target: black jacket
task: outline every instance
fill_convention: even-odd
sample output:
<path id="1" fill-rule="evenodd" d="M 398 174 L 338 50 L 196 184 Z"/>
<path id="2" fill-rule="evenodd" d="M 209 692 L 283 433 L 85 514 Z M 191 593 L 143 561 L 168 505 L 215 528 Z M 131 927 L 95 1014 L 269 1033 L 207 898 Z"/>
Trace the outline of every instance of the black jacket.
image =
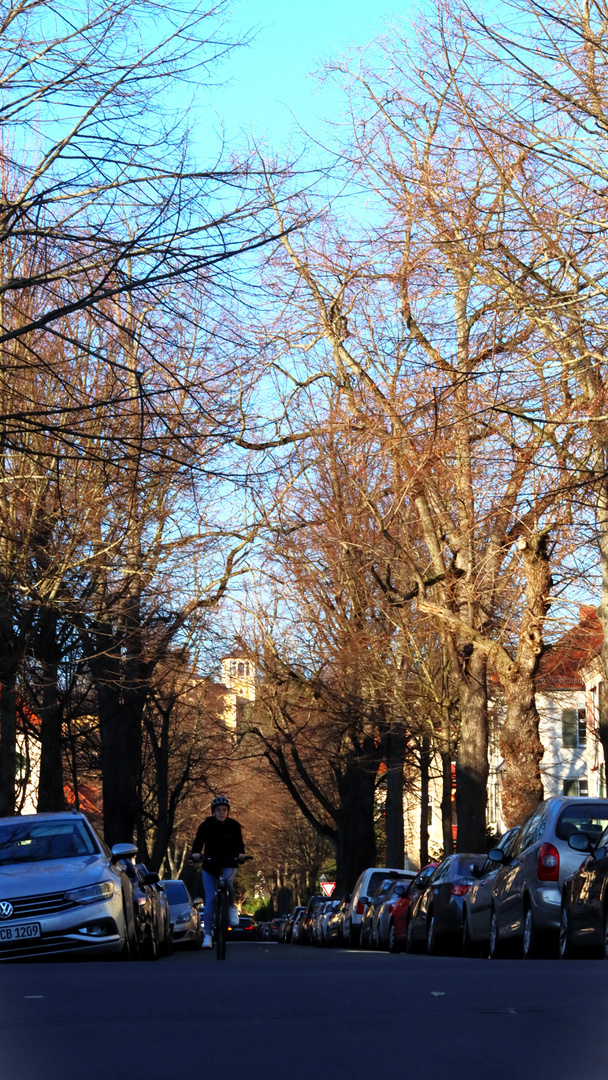
<path id="1" fill-rule="evenodd" d="M 240 824 L 234 819 L 229 817 L 222 823 L 216 817 L 212 815 L 206 818 L 199 827 L 192 848 L 193 853 L 202 853 L 207 857 L 216 858 L 220 860 L 225 857 L 232 858 L 245 851 L 241 828 Z"/>

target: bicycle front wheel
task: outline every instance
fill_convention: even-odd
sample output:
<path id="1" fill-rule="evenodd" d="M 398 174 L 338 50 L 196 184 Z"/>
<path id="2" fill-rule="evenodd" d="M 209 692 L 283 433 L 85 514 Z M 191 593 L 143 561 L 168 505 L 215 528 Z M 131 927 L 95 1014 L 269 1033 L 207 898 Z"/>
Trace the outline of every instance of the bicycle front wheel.
<path id="1" fill-rule="evenodd" d="M 226 943 L 228 923 L 228 899 L 225 891 L 218 891 L 216 898 L 216 954 L 218 960 L 225 960 L 226 954 Z"/>

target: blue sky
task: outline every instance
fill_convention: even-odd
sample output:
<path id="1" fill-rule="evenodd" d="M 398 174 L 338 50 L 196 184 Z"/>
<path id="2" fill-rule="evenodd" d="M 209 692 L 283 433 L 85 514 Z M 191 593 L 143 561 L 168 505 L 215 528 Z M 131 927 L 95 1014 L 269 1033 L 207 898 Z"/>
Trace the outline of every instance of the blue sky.
<path id="1" fill-rule="evenodd" d="M 332 88 L 323 88 L 310 76 L 324 59 L 338 56 L 354 44 L 363 45 L 381 33 L 386 23 L 394 19 L 407 19 L 413 8 L 412 0 L 325 0 L 245 0 L 233 9 L 232 25 L 243 31 L 256 30 L 255 40 L 248 48 L 235 50 L 225 63 L 221 71 L 228 84 L 213 90 L 207 99 L 223 122 L 229 141 L 237 140 L 241 130 L 252 131 L 258 139 L 267 139 L 269 145 L 279 149 L 288 143 L 294 127 L 293 114 L 308 129 L 314 128 L 316 118 L 339 106 L 339 94 Z"/>

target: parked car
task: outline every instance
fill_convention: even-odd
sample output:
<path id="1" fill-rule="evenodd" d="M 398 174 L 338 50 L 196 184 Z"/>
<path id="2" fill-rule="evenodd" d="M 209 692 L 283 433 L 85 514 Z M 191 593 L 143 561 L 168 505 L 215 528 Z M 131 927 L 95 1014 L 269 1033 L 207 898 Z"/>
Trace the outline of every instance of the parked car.
<path id="1" fill-rule="evenodd" d="M 362 948 L 370 948 L 372 927 L 375 912 L 391 888 L 392 884 L 397 884 L 397 879 L 385 878 L 379 884 L 372 895 L 369 899 L 362 916 L 359 933 L 359 946 Z"/>
<path id="2" fill-rule="evenodd" d="M 348 909 L 350 902 L 350 895 L 344 899 L 339 901 L 335 909 L 331 911 L 327 920 L 327 924 L 325 934 L 325 944 L 329 947 L 338 947 L 344 944 L 342 931 L 344 915 Z"/>
<path id="3" fill-rule="evenodd" d="M 176 947 L 184 946 L 193 950 L 199 949 L 201 945 L 201 929 L 199 913 L 202 902 L 200 898 L 193 900 L 187 887 L 182 880 L 170 879 L 163 879 L 162 883 L 169 906 L 170 923 L 173 943 Z"/>
<path id="4" fill-rule="evenodd" d="M 486 861 L 486 855 L 472 853 L 449 855 L 429 876 L 425 889 L 416 898 L 410 907 L 406 937 L 406 946 L 409 953 L 424 947 L 429 955 L 436 955 L 445 952 L 449 944 L 461 941 L 464 898 L 475 881 L 477 874 Z"/>
<path id="5" fill-rule="evenodd" d="M 332 912 L 338 908 L 340 903 L 339 899 L 329 899 L 318 907 L 314 918 L 312 938 L 313 944 L 320 947 L 324 947 L 326 943 L 327 923 Z"/>
<path id="6" fill-rule="evenodd" d="M 363 871 L 357 880 L 347 909 L 344 914 L 342 925 L 342 935 L 344 944 L 353 947 L 358 946 L 362 918 L 371 897 L 384 879 L 402 880 L 409 880 L 411 872 L 401 869 L 373 867 Z"/>
<path id="7" fill-rule="evenodd" d="M 289 943 L 292 941 L 293 927 L 294 922 L 299 912 L 303 912 L 304 908 L 300 906 L 296 906 L 292 912 L 286 917 L 279 931 L 279 937 L 278 939 L 280 943 Z"/>
<path id="8" fill-rule="evenodd" d="M 278 941 L 279 939 L 280 932 L 285 921 L 283 917 L 275 917 L 269 922 L 267 939 L 270 941 Z"/>
<path id="9" fill-rule="evenodd" d="M 131 883 L 132 900 L 137 942 L 137 959 L 153 961 L 159 959 L 160 953 L 157 932 L 158 919 L 157 902 L 152 890 L 152 882 L 146 881 L 147 871 L 143 871 L 135 864 L 131 858 L 126 858 L 121 861 L 125 871 Z"/>
<path id="10" fill-rule="evenodd" d="M 230 939 L 239 940 L 259 940 L 260 936 L 258 926 L 252 915 L 243 912 L 239 917 L 238 926 L 234 927 L 228 926 L 228 932 Z"/>
<path id="11" fill-rule="evenodd" d="M 496 861 L 500 868 L 493 885 L 490 936 L 490 954 L 493 959 L 500 956 L 505 949 L 516 946 L 519 953 L 526 958 L 534 957 L 545 945 L 557 952 L 562 892 L 566 879 L 578 870 L 582 852 L 574 850 L 569 841 L 574 834 L 584 833 L 596 844 L 608 824 L 608 800 L 583 797 L 553 797 L 541 803 L 523 823 L 514 846 L 508 857 L 501 851 L 491 851 L 488 857 Z"/>
<path id="12" fill-rule="evenodd" d="M 404 898 L 407 893 L 409 884 L 417 876 L 412 872 L 408 878 L 403 881 L 392 881 L 389 887 L 382 896 L 379 904 L 375 907 L 373 912 L 370 933 L 370 947 L 377 949 L 389 949 L 389 931 L 393 910 L 398 900 Z"/>
<path id="13" fill-rule="evenodd" d="M 292 926 L 290 939 L 292 944 L 300 944 L 300 936 L 306 911 L 304 907 L 299 907 L 295 912 Z"/>
<path id="14" fill-rule="evenodd" d="M 314 894 L 308 900 L 300 929 L 298 935 L 298 944 L 303 945 L 308 945 L 312 944 L 312 935 L 313 925 L 316 913 L 320 907 L 324 904 L 326 898 L 320 894 Z"/>
<path id="15" fill-rule="evenodd" d="M 482 867 L 479 880 L 474 883 L 464 898 L 462 938 L 462 956 L 486 955 L 489 950 L 493 886 L 501 865 L 507 865 L 514 849 L 519 827 L 514 827 L 506 832 L 501 838 L 495 849 L 504 853 L 504 860 L 500 863 L 489 857 Z"/>
<path id="16" fill-rule="evenodd" d="M 169 956 L 173 951 L 169 907 L 158 873 L 148 870 L 144 863 L 138 863 L 137 869 L 144 884 L 149 887 L 152 900 L 154 927 L 154 934 L 156 941 L 159 956 Z"/>
<path id="17" fill-rule="evenodd" d="M 390 918 L 388 937 L 388 948 L 391 953 L 396 953 L 405 949 L 408 918 L 410 908 L 416 897 L 423 892 L 433 871 L 440 865 L 437 861 L 425 865 L 407 886 L 405 896 L 397 898 Z"/>
<path id="18" fill-rule="evenodd" d="M 136 937 L 130 880 L 124 870 L 122 860 L 138 853 L 131 844 L 116 844 L 111 853 L 83 814 L 73 812 L 0 817 L 0 960 L 22 959 L 46 956 L 77 955 L 88 957 L 111 954 L 128 958 L 136 952 Z"/>
<path id="19" fill-rule="evenodd" d="M 578 832 L 569 838 L 569 846 L 580 855 L 586 856 L 578 871 L 566 879 L 562 893 L 560 913 L 559 956 L 564 959 L 580 956 L 592 956 L 608 959 L 608 827 L 596 842 L 587 832 Z"/>

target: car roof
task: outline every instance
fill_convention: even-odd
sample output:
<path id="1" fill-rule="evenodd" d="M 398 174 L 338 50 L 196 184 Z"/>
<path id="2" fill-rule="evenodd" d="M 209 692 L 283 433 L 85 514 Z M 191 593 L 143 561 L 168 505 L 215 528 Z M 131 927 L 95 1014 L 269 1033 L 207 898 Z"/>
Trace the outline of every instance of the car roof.
<path id="1" fill-rule="evenodd" d="M 4 817 L 0 817 L 0 824 L 4 822 L 13 822 L 25 819 L 32 821 L 37 820 L 63 820 L 68 821 L 76 819 L 87 820 L 84 814 L 78 811 L 60 811 L 56 812 L 45 812 L 34 814 L 22 814 Z"/>

